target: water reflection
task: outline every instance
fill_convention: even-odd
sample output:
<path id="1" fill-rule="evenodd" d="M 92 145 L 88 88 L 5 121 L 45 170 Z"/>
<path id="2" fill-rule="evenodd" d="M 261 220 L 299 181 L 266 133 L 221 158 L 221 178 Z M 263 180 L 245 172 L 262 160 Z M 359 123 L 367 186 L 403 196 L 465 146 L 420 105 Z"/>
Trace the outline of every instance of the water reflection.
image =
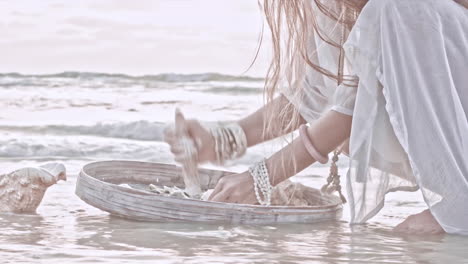
<path id="1" fill-rule="evenodd" d="M 345 222 L 330 223 L 267 226 L 209 225 L 181 223 L 157 223 L 135 222 L 113 217 L 99 218 L 79 217 L 76 222 L 78 233 L 89 234 L 76 241 L 79 245 L 87 247 L 96 247 L 109 250 L 132 251 L 147 251 L 156 252 L 168 256 L 194 259 L 198 257 L 200 261 L 206 258 L 231 260 L 236 263 L 257 259 L 276 262 L 290 262 L 311 261 L 319 263 L 338 263 L 342 262 L 351 263 L 381 263 L 385 262 L 404 263 L 425 263 L 434 258 L 443 259 L 444 252 L 452 252 L 451 259 L 460 259 L 468 256 L 464 252 L 462 247 L 439 250 L 447 241 L 446 236 L 432 236 L 413 238 L 393 235 L 390 228 L 383 228 L 379 226 L 356 226 L 352 228 Z M 467 244 L 467 240 L 463 238 L 459 242 Z"/>
<path id="2" fill-rule="evenodd" d="M 394 217 L 399 219 L 404 216 L 396 210 L 381 214 L 377 220 L 368 225 L 350 226 L 344 221 L 306 225 L 300 224 L 265 226 L 196 224 L 192 223 L 152 223 L 131 221 L 111 216 L 95 208 L 89 206 L 73 195 L 75 180 L 72 176 L 68 182 L 52 187 L 48 192 L 37 214 L 29 215 L 0 215 L 0 256 L 5 263 L 22 261 L 35 263 L 39 261 L 50 263 L 117 263 L 121 262 L 208 263 L 302 263 L 430 263 L 434 262 L 453 263 L 463 263 L 468 257 L 468 238 L 464 237 L 445 235 L 420 237 L 395 235 L 391 231 L 395 221 Z"/>
<path id="3" fill-rule="evenodd" d="M 0 228 L 2 235 L 0 236 L 0 240 L 2 244 L 8 244 L 12 243 L 32 245 L 40 245 L 40 242 L 44 240 L 44 237 L 48 235 L 44 231 L 45 222 L 44 218 L 39 215 L 35 214 L 26 215 L 8 214 L 2 214 L 0 217 Z"/>

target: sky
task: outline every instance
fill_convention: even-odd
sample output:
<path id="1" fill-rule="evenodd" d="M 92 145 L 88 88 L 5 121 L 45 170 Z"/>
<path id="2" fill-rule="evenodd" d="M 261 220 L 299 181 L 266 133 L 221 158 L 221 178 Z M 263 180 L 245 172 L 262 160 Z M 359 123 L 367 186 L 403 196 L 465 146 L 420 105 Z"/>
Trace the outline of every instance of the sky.
<path id="1" fill-rule="evenodd" d="M 14 1 L 0 0 L 0 72 L 41 73 L 53 73 L 67 71 L 86 71 L 134 74 L 187 73 L 215 72 L 238 75 L 248 68 L 255 54 L 261 30 L 263 18 L 256 0 L 140 0 L 136 1 L 122 0 L 50 0 L 32 1 L 18 0 Z M 256 64 L 246 75 L 264 76 L 268 64 L 269 48 L 266 43 Z"/>

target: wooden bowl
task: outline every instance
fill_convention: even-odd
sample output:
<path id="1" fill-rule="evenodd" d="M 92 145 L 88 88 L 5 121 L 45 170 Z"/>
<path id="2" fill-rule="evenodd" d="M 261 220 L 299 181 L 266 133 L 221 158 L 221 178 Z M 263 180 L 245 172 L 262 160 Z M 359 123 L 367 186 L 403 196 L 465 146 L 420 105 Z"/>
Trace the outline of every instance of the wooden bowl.
<path id="1" fill-rule="evenodd" d="M 340 199 L 335 196 L 321 196 L 318 190 L 311 188 L 311 192 L 317 194 L 317 200 L 321 202 L 314 206 L 300 207 L 251 205 L 223 203 L 163 196 L 149 191 L 148 184 L 184 187 L 180 168 L 174 165 L 131 161 L 102 161 L 88 164 L 83 167 L 77 179 L 76 192 L 77 196 L 87 203 L 113 215 L 133 220 L 165 222 L 183 221 L 188 222 L 261 224 L 292 223 L 311 223 L 341 219 L 342 207 Z M 231 174 L 230 172 L 204 169 L 199 169 L 202 188 L 207 189 L 213 188 L 221 177 Z M 119 185 L 128 184 L 131 188 Z"/>

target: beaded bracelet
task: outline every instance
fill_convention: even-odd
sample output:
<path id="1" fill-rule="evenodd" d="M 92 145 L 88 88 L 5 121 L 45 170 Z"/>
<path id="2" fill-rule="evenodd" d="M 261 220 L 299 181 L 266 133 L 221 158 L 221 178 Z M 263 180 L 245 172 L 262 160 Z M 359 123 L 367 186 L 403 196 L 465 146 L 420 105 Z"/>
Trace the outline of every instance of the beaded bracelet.
<path id="1" fill-rule="evenodd" d="M 249 168 L 249 172 L 253 179 L 254 183 L 254 189 L 256 198 L 260 205 L 271 206 L 271 195 L 273 187 L 270 183 L 269 175 L 265 160 L 262 161 Z M 261 198 L 260 193 L 262 194 L 263 198 Z"/>
<path id="2" fill-rule="evenodd" d="M 319 152 L 312 143 L 308 134 L 306 125 L 302 125 L 299 130 L 301 139 L 308 152 L 312 158 L 321 163 L 324 164 L 328 163 L 328 156 L 324 156 L 321 154 Z"/>

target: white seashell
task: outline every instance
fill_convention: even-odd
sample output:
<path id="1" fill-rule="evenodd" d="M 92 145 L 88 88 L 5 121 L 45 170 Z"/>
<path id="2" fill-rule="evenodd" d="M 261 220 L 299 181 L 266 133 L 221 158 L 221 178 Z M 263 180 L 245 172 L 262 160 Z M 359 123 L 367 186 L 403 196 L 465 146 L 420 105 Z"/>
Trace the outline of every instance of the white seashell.
<path id="1" fill-rule="evenodd" d="M 205 191 L 202 195 L 200 199 L 200 200 L 207 201 L 209 197 L 210 197 L 214 190 L 215 189 L 210 189 L 206 191 Z"/>
<path id="2" fill-rule="evenodd" d="M 152 184 L 151 184 L 148 186 L 151 192 L 152 192 L 166 196 L 180 198 L 193 198 L 197 199 L 200 197 L 192 197 L 187 194 L 186 191 L 175 186 L 171 187 L 165 186 L 159 186 Z"/>
<path id="3" fill-rule="evenodd" d="M 35 212 L 43 197 L 47 188 L 61 180 L 66 180 L 66 170 L 63 164 L 55 163 L 50 163 L 36 168 L 30 167 L 17 170 L 7 174 L 0 175 L 0 212 L 31 213 Z"/>
<path id="4" fill-rule="evenodd" d="M 300 183 L 294 183 L 289 180 L 286 180 L 273 188 L 271 199 L 271 205 L 288 206 L 311 206 L 316 205 L 321 203 L 323 198 L 317 190 L 311 188 L 304 185 Z"/>
<path id="5" fill-rule="evenodd" d="M 199 173 L 198 174 L 197 155 L 198 155 L 196 146 L 192 139 L 188 137 L 188 133 L 187 129 L 185 125 L 185 119 L 181 111 L 177 107 L 175 115 L 175 135 L 179 138 L 179 142 L 182 146 L 185 152 L 185 159 L 182 163 L 182 172 L 184 180 L 185 186 L 185 192 L 191 197 L 196 198 L 200 198 L 202 194 Z"/>

